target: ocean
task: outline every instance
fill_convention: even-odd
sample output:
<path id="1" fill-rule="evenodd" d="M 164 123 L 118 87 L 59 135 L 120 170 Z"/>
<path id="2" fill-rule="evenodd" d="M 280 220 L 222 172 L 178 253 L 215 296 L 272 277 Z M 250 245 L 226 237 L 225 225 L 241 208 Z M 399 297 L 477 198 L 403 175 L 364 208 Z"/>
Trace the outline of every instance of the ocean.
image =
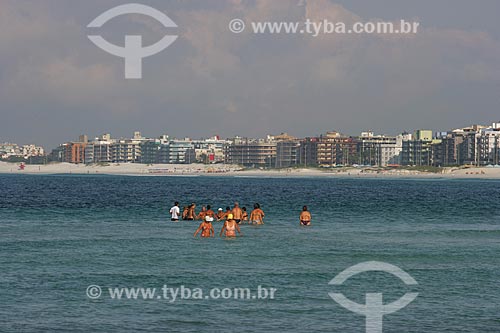
<path id="1" fill-rule="evenodd" d="M 408 291 L 419 295 L 407 306 L 383 317 L 383 332 L 500 332 L 500 180 L 312 178 L 265 178 L 200 176 L 196 177 L 77 175 L 0 175 L 0 332 L 365 332 L 366 316 L 352 312 L 333 300 L 328 293 L 336 292 L 359 304 L 365 304 L 366 293 L 382 293 L 384 304 L 396 301 Z M 217 237 L 208 239 L 194 238 L 193 234 L 199 223 L 190 221 L 171 222 L 168 211 L 176 200 L 185 205 L 196 201 L 198 208 L 209 203 L 214 210 L 238 202 L 249 209 L 258 201 L 266 215 L 263 226 L 241 225 L 242 237 L 227 240 L 218 236 L 222 224 L 214 221 Z M 157 292 L 166 285 L 171 289 L 203 290 L 203 298 L 168 299 L 158 294 L 151 298 L 111 298 L 110 288 L 154 288 Z M 410 275 L 418 284 L 408 285 L 392 274 L 380 271 L 364 272 L 352 276 L 341 285 L 328 284 L 333 278 L 353 265 L 374 261 L 395 265 Z M 275 289 L 274 297 L 237 298 L 221 293 L 247 287 L 252 292 Z M 303 205 L 308 205 L 313 217 L 312 227 L 299 227 L 298 218 Z M 217 297 L 204 297 L 213 290 L 221 292 Z M 101 294 L 97 293 L 88 286 L 99 286 Z"/>

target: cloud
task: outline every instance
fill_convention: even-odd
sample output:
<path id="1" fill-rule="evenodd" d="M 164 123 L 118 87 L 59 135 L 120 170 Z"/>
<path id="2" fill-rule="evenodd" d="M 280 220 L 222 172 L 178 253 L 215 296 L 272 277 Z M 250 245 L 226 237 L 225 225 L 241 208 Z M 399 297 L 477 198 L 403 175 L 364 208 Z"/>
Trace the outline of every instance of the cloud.
<path id="1" fill-rule="evenodd" d="M 229 102 L 227 105 L 226 110 L 227 112 L 232 113 L 237 113 L 238 111 L 237 107 L 233 102 Z"/>
<path id="2" fill-rule="evenodd" d="M 7 1 L 0 3 L 0 100 L 0 114 L 8 121 L 0 124 L 1 139 L 38 141 L 50 146 L 85 132 L 93 136 L 104 130 L 126 137 L 134 128 L 154 136 L 167 132 L 174 136 L 207 136 L 217 132 L 226 135 L 261 136 L 285 131 L 298 136 L 312 135 L 335 129 L 351 135 L 368 128 L 394 135 L 399 130 L 433 126 L 442 129 L 490 120 L 495 115 L 499 75 L 500 46 L 497 39 L 485 31 L 435 27 L 423 24 L 416 36 L 357 35 L 255 35 L 247 30 L 239 35 L 231 33 L 227 26 L 230 19 L 239 18 L 250 21 L 303 21 L 307 19 L 351 23 L 356 21 L 381 20 L 376 17 L 364 17 L 334 2 L 325 0 L 307 1 L 216 1 L 209 3 L 194 1 L 172 2 L 152 1 L 150 5 L 163 11 L 177 23 L 178 40 L 161 53 L 143 60 L 143 80 L 123 80 L 123 59 L 112 56 L 95 47 L 87 38 L 89 21 L 112 5 L 93 0 L 73 5 L 67 2 L 35 1 Z M 156 42 L 164 33 L 172 33 L 145 16 L 132 16 L 114 19 L 98 30 L 113 43 L 122 43 L 124 33 L 142 34 L 147 41 Z M 34 114 L 41 119 L 36 126 L 22 121 Z M 474 97 L 480 109 L 470 114 L 470 101 Z"/>

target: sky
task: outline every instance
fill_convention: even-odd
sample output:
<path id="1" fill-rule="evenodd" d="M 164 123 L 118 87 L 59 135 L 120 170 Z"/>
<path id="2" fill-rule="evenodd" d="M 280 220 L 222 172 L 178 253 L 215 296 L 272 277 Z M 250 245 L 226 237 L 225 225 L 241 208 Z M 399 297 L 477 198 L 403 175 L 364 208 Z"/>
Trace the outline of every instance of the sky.
<path id="1" fill-rule="evenodd" d="M 87 28 L 88 24 L 101 13 L 127 1 L 0 0 L 0 142 L 37 143 L 49 149 L 84 134 L 93 137 L 109 132 L 114 137 L 130 137 L 137 130 L 147 137 L 162 136 L 199 138 L 218 134 L 222 137 L 258 137 L 285 132 L 298 137 L 312 136 L 335 130 L 348 135 L 358 135 L 361 131 L 372 130 L 378 134 L 392 135 L 417 129 L 448 130 L 473 124 L 489 124 L 500 121 L 500 22 L 497 16 L 500 11 L 500 0 L 372 0 L 368 1 L 354 0 L 218 0 L 136 1 L 162 11 L 177 24 L 177 28 L 166 28 L 153 18 L 137 14 L 117 16 L 99 28 Z M 321 22 L 324 18 L 334 22 L 398 21 L 402 19 L 421 22 L 418 33 L 410 36 L 367 35 L 319 35 L 253 34 L 247 28 L 250 21 L 303 21 L 307 19 Z M 174 43 L 160 53 L 143 59 L 142 80 L 124 79 L 124 59 L 102 51 L 87 38 L 88 34 L 98 34 L 113 44 L 123 45 L 125 35 L 141 35 L 145 45 L 153 44 L 167 34 L 179 36 Z M 227 27 L 233 18 L 241 18 L 248 24 L 244 32 L 235 35 Z"/>

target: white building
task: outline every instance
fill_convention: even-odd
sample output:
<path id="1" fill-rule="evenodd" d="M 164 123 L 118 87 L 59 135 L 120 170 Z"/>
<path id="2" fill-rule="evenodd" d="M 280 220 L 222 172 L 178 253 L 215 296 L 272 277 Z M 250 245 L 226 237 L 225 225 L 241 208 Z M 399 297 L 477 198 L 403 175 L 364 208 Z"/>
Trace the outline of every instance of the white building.
<path id="1" fill-rule="evenodd" d="M 45 154 L 43 147 L 34 145 L 32 144 L 28 144 L 30 145 L 23 145 L 21 148 L 21 155 L 26 159 L 30 157 L 44 156 Z"/>
<path id="2" fill-rule="evenodd" d="M 87 143 L 85 147 L 85 164 L 100 163 L 107 163 L 112 162 L 112 153 L 111 146 L 116 140 L 111 139 L 111 135 L 108 133 L 102 135 Z"/>
<path id="3" fill-rule="evenodd" d="M 204 140 L 194 141 L 193 142 L 196 160 L 205 163 L 216 163 L 224 161 L 224 147 L 227 142 L 228 141 L 222 140 L 217 136 L 215 136 Z"/>
<path id="4" fill-rule="evenodd" d="M 167 146 L 165 150 L 166 156 L 166 163 L 171 164 L 190 164 L 196 162 L 195 150 L 194 142 L 187 138 L 183 140 L 171 140 Z"/>
<path id="5" fill-rule="evenodd" d="M 484 128 L 480 130 L 480 134 L 478 138 L 478 150 L 479 158 L 482 164 L 499 164 L 500 134 L 500 128 L 499 123 L 493 123 L 492 127 L 488 128 Z"/>
<path id="6" fill-rule="evenodd" d="M 109 133 L 102 135 L 87 143 L 85 147 L 85 164 L 98 163 L 136 163 L 140 162 L 141 154 L 141 143 L 145 142 L 150 139 L 143 138 L 140 132 L 135 131 L 132 139 L 123 138 L 119 139 L 112 139 Z"/>
<path id="7" fill-rule="evenodd" d="M 141 153 L 141 145 L 140 147 L 141 140 L 136 140 L 127 139 L 123 140 L 119 140 L 112 144 L 111 145 L 111 150 L 112 162 L 117 163 L 136 163 L 140 161 Z"/>
<path id="8" fill-rule="evenodd" d="M 11 156 L 19 156 L 21 155 L 21 151 L 18 145 L 13 143 L 0 143 L 0 158 L 5 159 L 9 158 Z"/>
<path id="9" fill-rule="evenodd" d="M 409 133 L 403 133 L 396 136 L 396 143 L 394 152 L 394 156 L 390 162 L 387 164 L 393 164 L 402 165 L 402 161 L 403 141 L 411 141 L 413 137 L 413 135 Z"/>
<path id="10" fill-rule="evenodd" d="M 376 135 L 371 131 L 364 131 L 357 139 L 357 147 L 359 154 L 359 163 L 363 165 L 384 166 L 391 164 L 397 164 L 397 157 L 399 154 L 397 151 L 397 138 L 383 135 Z"/>

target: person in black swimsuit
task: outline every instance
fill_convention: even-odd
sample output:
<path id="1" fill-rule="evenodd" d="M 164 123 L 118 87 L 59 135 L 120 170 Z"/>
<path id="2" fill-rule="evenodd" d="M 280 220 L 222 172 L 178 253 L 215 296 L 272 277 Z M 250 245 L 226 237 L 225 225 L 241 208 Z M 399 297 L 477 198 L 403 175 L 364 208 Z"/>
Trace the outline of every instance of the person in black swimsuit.
<path id="1" fill-rule="evenodd" d="M 303 209 L 300 215 L 300 224 L 304 226 L 310 226 L 311 224 L 311 215 L 309 211 L 308 210 L 307 206 L 303 206 Z"/>

